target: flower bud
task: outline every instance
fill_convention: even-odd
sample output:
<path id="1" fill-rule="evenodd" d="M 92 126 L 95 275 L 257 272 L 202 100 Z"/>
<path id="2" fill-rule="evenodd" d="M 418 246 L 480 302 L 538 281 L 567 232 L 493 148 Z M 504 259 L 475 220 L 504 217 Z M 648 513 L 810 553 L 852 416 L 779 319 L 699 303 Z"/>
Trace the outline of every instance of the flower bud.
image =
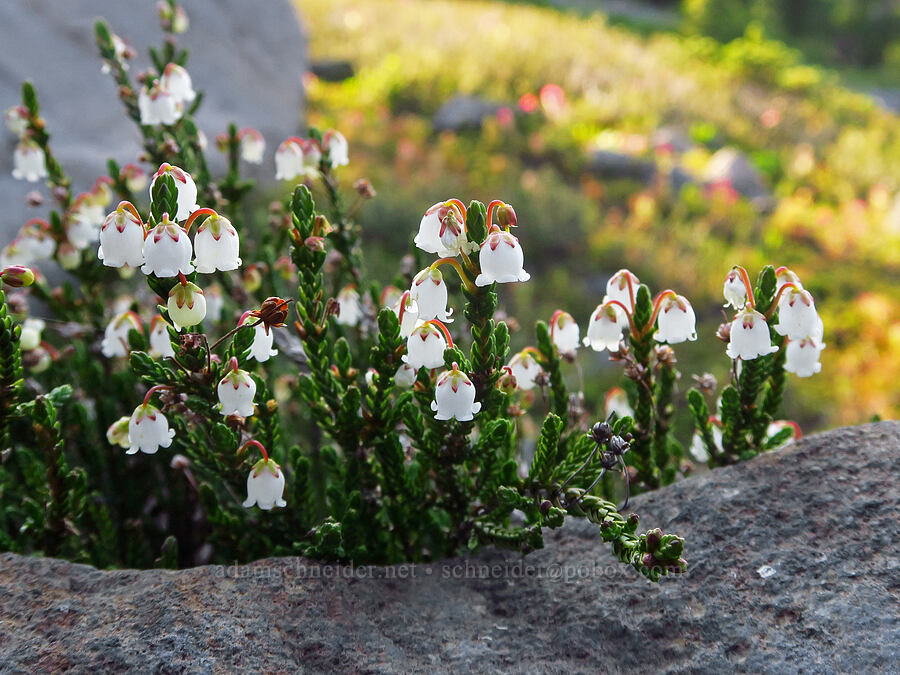
<path id="1" fill-rule="evenodd" d="M 168 218 L 168 214 L 164 214 L 162 221 L 147 233 L 143 246 L 143 254 L 144 262 L 141 268 L 142 272 L 147 275 L 153 274 L 160 278 L 174 277 L 180 274 L 189 274 L 194 270 L 191 262 L 193 247 L 187 233 L 179 225 Z"/>
<path id="2" fill-rule="evenodd" d="M 370 181 L 365 178 L 360 178 L 353 183 L 353 188 L 362 199 L 370 199 L 376 197 L 376 192 Z"/>
<path id="3" fill-rule="evenodd" d="M 260 509 L 268 511 L 275 506 L 282 507 L 286 506 L 283 496 L 285 481 L 284 475 L 277 463 L 270 459 L 262 459 L 253 466 L 248 478 L 247 483 L 248 498 L 242 503 L 246 509 L 258 504 Z"/>
<path id="4" fill-rule="evenodd" d="M 530 274 L 523 270 L 524 254 L 518 239 L 508 232 L 498 230 L 489 234 L 480 248 L 479 261 L 481 272 L 475 280 L 476 286 L 485 286 L 495 283 L 523 282 L 530 279 Z"/>
<path id="5" fill-rule="evenodd" d="M 228 219 L 218 215 L 211 215 L 199 225 L 194 241 L 195 259 L 194 263 L 198 272 L 203 273 L 212 273 L 216 271 L 230 271 L 238 268 L 242 262 L 239 256 L 239 238 L 236 230 Z"/>
<path id="6" fill-rule="evenodd" d="M 516 227 L 517 220 L 515 211 L 511 205 L 504 203 L 498 207 L 496 212 L 498 221 L 501 228 L 505 228 Z"/>
<path id="7" fill-rule="evenodd" d="M 129 448 L 125 454 L 135 454 L 140 451 L 146 454 L 155 454 L 161 446 L 165 448 L 170 446 L 175 433 L 169 426 L 166 418 L 159 409 L 148 403 L 137 406 L 129 421 L 128 433 Z"/>
<path id="8" fill-rule="evenodd" d="M 435 419 L 440 420 L 455 419 L 459 421 L 469 421 L 481 410 L 481 404 L 475 401 L 476 392 L 473 384 L 467 375 L 458 369 L 458 365 L 454 363 L 452 369 L 444 372 L 438 377 L 435 392 L 435 399 L 430 406 L 435 413 Z"/>
<path id="9" fill-rule="evenodd" d="M 167 310 L 176 330 L 200 324 L 206 316 L 206 301 L 202 290 L 194 283 L 184 281 L 174 285 L 169 293 L 167 304 Z"/>
<path id="10" fill-rule="evenodd" d="M 154 187 L 157 179 L 164 175 L 170 175 L 174 180 L 177 193 L 177 212 L 175 220 L 180 221 L 186 220 L 192 212 L 198 209 L 197 198 L 198 191 L 195 183 L 190 174 L 179 168 L 164 162 L 154 175 L 150 185 L 150 193 L 152 198 Z"/>
<path id="11" fill-rule="evenodd" d="M 12 287 L 26 287 L 31 285 L 35 280 L 35 273 L 30 269 L 20 265 L 11 265 L 3 268 L 2 272 L 0 272 L 0 279 L 3 283 Z"/>
<path id="12" fill-rule="evenodd" d="M 126 449 L 130 447 L 129 434 L 129 428 L 130 418 L 124 415 L 111 425 L 109 427 L 106 433 L 106 438 L 111 445 L 117 445 Z"/>

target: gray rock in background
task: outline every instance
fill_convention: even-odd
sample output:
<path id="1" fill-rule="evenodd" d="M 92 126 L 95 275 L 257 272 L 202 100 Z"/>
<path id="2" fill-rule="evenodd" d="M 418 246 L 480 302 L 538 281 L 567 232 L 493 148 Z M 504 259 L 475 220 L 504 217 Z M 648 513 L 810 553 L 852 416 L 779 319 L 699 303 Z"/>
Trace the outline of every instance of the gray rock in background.
<path id="1" fill-rule="evenodd" d="M 770 207 L 773 201 L 773 196 L 761 173 L 744 153 L 734 148 L 727 147 L 719 150 L 710 158 L 705 171 L 704 180 L 710 183 L 718 181 L 728 181 L 735 191 L 751 200 L 758 208 L 763 209 Z"/>
<path id="2" fill-rule="evenodd" d="M 20 84 L 25 79 L 33 80 L 49 127 L 53 150 L 74 180 L 74 190 L 88 189 L 98 175 L 105 173 L 106 160 L 111 156 L 122 164 L 135 160 L 141 138 L 136 127 L 124 114 L 111 77 L 103 74 L 94 41 L 93 22 L 104 16 L 112 28 L 139 52 L 131 64 L 132 75 L 150 66 L 146 47 L 160 44 L 162 36 L 153 0 L 8 0 L 0 4 L 0 108 L 4 110 L 20 101 Z M 303 117 L 304 97 L 301 79 L 307 68 L 306 40 L 290 0 L 191 0 L 185 4 L 191 27 L 178 41 L 191 50 L 188 67 L 196 89 L 205 91 L 205 99 L 196 119 L 212 144 L 216 134 L 226 129 L 229 122 L 258 128 L 268 140 L 266 161 L 257 173 L 262 177 L 274 176 L 272 157 L 278 142 L 299 131 Z M 15 138 L 4 127 L 0 141 L 0 203 L 4 208 L 0 227 L 0 246 L 7 244 L 26 218 L 44 215 L 44 209 L 28 209 L 22 197 L 37 185 L 46 194 L 45 186 L 13 180 L 10 175 Z M 212 149 L 213 169 L 225 166 L 218 153 Z"/>
<path id="3" fill-rule="evenodd" d="M 559 672 L 570 673 L 753 672 L 868 673 L 895 672 L 900 658 L 900 526 L 897 516 L 900 505 L 900 422 L 887 422 L 826 432 L 736 466 L 710 471 L 633 500 L 644 527 L 658 527 L 685 535 L 689 574 L 654 585 L 614 560 L 593 526 L 575 522 L 547 536 L 547 548 L 526 557 L 491 549 L 472 557 L 427 564 L 354 569 L 289 558 L 264 560 L 242 567 L 211 566 L 180 571 L 102 571 L 57 560 L 0 555 L 0 663 L 4 671 L 275 672 Z"/>
<path id="4" fill-rule="evenodd" d="M 459 95 L 448 100 L 434 113 L 433 126 L 436 131 L 457 131 L 469 129 L 480 129 L 484 120 L 496 114 L 503 105 L 473 96 L 465 96 Z"/>

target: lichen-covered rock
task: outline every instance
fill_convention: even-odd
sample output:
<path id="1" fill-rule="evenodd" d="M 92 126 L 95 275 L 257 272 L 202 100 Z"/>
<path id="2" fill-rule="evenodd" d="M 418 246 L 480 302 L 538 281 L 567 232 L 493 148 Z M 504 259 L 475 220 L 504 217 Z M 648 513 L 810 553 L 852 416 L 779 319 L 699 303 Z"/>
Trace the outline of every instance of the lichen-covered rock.
<path id="1" fill-rule="evenodd" d="M 898 508 L 900 504 L 900 422 L 888 422 L 814 435 L 787 449 L 689 479 L 633 501 L 645 524 L 685 535 L 689 574 L 653 584 L 615 562 L 593 528 L 575 523 L 549 536 L 546 549 L 526 557 L 495 551 L 433 564 L 353 569 L 296 559 L 272 559 L 241 567 L 205 567 L 181 571 L 101 571 L 56 560 L 0 555 L 0 662 L 7 671 L 192 672 L 234 671 L 293 672 L 300 668 L 321 672 L 660 672 L 888 672 L 900 662 Z"/>

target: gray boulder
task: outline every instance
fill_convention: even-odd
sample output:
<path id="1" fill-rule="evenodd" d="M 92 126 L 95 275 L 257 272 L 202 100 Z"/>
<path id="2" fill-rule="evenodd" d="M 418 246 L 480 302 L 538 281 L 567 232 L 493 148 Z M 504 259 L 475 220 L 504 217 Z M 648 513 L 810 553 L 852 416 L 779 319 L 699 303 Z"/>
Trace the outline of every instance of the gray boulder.
<path id="1" fill-rule="evenodd" d="M 653 161 L 639 158 L 626 154 L 604 150 L 598 150 L 591 153 L 587 161 L 586 170 L 603 179 L 610 180 L 621 180 L 625 179 L 637 181 L 644 183 L 650 183 L 656 175 L 657 167 Z"/>
<path id="2" fill-rule="evenodd" d="M 370 568 L 339 567 L 293 558 L 262 560 L 247 566 L 213 566 L 177 571 L 101 571 L 63 561 L 0 555 L 0 662 L 6 672 L 86 671 L 199 672 L 494 672 L 712 672 L 894 673 L 900 658 L 898 511 L 900 507 L 900 422 L 886 422 L 826 432 L 742 464 L 698 475 L 633 501 L 645 527 L 659 526 L 685 535 L 689 573 L 653 584 L 614 561 L 593 527 L 575 522 L 548 536 L 547 548 L 529 556 L 491 550 L 474 556 L 429 564 Z"/>
<path id="3" fill-rule="evenodd" d="M 734 148 L 728 147 L 719 150 L 710 158 L 704 173 L 704 180 L 709 183 L 721 181 L 728 181 L 735 191 L 751 200 L 760 208 L 767 208 L 772 203 L 772 195 L 763 176 L 744 153 Z"/>
<path id="4" fill-rule="evenodd" d="M 28 78 L 34 82 L 51 134 L 53 151 L 74 180 L 75 190 L 89 189 L 96 177 L 104 173 L 107 158 L 112 157 L 122 164 L 133 161 L 139 151 L 140 134 L 132 122 L 125 117 L 111 77 L 103 74 L 94 41 L 93 23 L 101 16 L 138 51 L 131 64 L 133 75 L 150 66 L 145 47 L 160 44 L 162 34 L 156 14 L 156 3 L 149 0 L 65 0 L 30 0 L 0 3 L 0 108 L 4 110 L 20 101 L 20 83 Z M 307 68 L 306 40 L 290 0 L 251 2 L 244 0 L 193 0 L 185 5 L 191 21 L 190 31 L 178 37 L 180 43 L 192 50 L 188 65 L 196 89 L 205 91 L 205 99 L 196 121 L 212 143 L 216 134 L 226 129 L 229 122 L 258 128 L 267 139 L 267 160 L 257 173 L 265 178 L 273 175 L 272 157 L 278 142 L 300 130 L 305 99 L 300 79 Z M 4 128 L 0 137 L 0 199 L 5 213 L 0 226 L 0 246 L 7 244 L 26 218 L 44 215 L 44 209 L 27 208 L 22 197 L 36 186 L 46 195 L 46 187 L 14 180 L 10 176 L 15 138 Z M 214 169 L 224 167 L 224 162 L 213 149 Z"/>
<path id="5" fill-rule="evenodd" d="M 482 124 L 485 119 L 495 114 L 502 105 L 472 96 L 455 96 L 444 103 L 436 112 L 433 119 L 433 126 L 436 131 L 456 131 L 468 129 L 480 129 Z"/>

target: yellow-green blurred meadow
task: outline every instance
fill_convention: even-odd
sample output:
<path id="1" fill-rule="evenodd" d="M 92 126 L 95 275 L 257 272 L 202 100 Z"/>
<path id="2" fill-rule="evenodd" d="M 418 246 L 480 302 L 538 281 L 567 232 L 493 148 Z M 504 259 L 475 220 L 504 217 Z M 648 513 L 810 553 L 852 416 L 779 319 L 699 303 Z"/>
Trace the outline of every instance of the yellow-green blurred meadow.
<path id="1" fill-rule="evenodd" d="M 814 296 L 826 326 L 822 373 L 806 380 L 790 376 L 785 414 L 798 420 L 806 431 L 900 415 L 900 119 L 865 96 L 843 88 L 834 74 L 803 63 L 797 53 L 752 31 L 724 46 L 707 38 L 665 34 L 642 37 L 597 15 L 589 17 L 522 5 L 456 0 L 295 0 L 310 35 L 312 60 L 347 59 L 355 65 L 355 76 L 338 84 L 307 77 L 310 124 L 341 129 L 351 143 L 351 173 L 370 178 L 379 194 L 361 212 L 372 272 L 389 282 L 425 209 L 440 198 L 503 199 L 515 206 L 532 283 L 503 290 L 504 309 L 520 320 L 513 347 L 531 342 L 533 322 L 563 307 L 584 323 L 601 298 L 607 275 L 627 266 L 655 290 L 671 287 L 688 296 L 698 312 L 700 340 L 678 350 L 685 391 L 691 374 L 710 370 L 723 379 L 730 364 L 714 334 L 722 318 L 721 282 L 732 265 L 743 264 L 754 274 L 766 263 L 791 266 Z M 503 105 L 477 130 L 435 133 L 431 119 L 440 106 L 455 95 L 472 95 Z M 733 148 L 758 171 L 768 192 L 760 199 L 743 198 L 727 181 L 708 181 L 711 158 L 723 148 Z M 595 173 L 589 159 L 597 150 L 659 168 L 649 182 Z M 592 351 L 580 357 L 587 393 L 594 403 L 622 374 Z"/>

